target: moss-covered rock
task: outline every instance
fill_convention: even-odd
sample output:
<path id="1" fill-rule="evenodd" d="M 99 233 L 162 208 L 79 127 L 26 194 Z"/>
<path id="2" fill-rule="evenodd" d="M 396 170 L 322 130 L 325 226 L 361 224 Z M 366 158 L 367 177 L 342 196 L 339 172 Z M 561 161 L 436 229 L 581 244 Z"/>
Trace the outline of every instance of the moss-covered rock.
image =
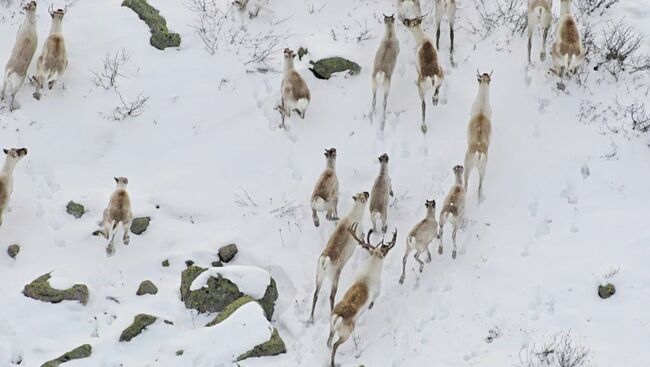
<path id="1" fill-rule="evenodd" d="M 242 306 L 250 302 L 256 301 L 251 297 L 246 295 L 239 298 L 224 308 L 224 310 L 217 315 L 213 320 L 206 325 L 206 327 L 210 327 L 216 325 L 220 323 L 226 319 Z"/>
<path id="2" fill-rule="evenodd" d="M 15 259 L 19 253 L 20 251 L 20 246 L 17 244 L 12 244 L 14 245 L 10 245 L 7 249 L 7 254 L 13 259 Z"/>
<path id="3" fill-rule="evenodd" d="M 261 299 L 257 300 L 262 307 L 268 320 L 270 321 L 272 317 L 274 310 L 275 303 L 278 297 L 278 293 L 276 284 L 275 280 L 271 277 L 270 283 L 266 290 L 264 295 Z"/>
<path id="4" fill-rule="evenodd" d="M 78 219 L 79 218 L 85 213 L 85 209 L 83 205 L 76 203 L 72 201 L 69 201 L 66 207 L 66 212 L 74 217 Z"/>
<path id="5" fill-rule="evenodd" d="M 90 344 L 85 344 L 72 350 L 53 360 L 44 363 L 40 367 L 56 367 L 63 363 L 67 362 L 71 360 L 81 359 L 90 357 L 92 352 L 92 348 Z"/>
<path id="6" fill-rule="evenodd" d="M 286 353 L 286 348 L 285 344 L 283 340 L 280 336 L 277 329 L 275 327 L 270 340 L 253 348 L 252 350 L 241 355 L 237 358 L 237 362 L 248 358 L 255 357 L 271 356 L 276 355 L 283 353 Z"/>
<path id="7" fill-rule="evenodd" d="M 136 293 L 139 296 L 143 295 L 148 294 L 154 295 L 157 294 L 158 290 L 154 283 L 149 280 L 142 281 Z"/>
<path id="8" fill-rule="evenodd" d="M 74 300 L 78 301 L 84 305 L 86 305 L 88 300 L 89 294 L 87 286 L 82 284 L 76 284 L 70 288 L 63 290 L 53 289 L 48 282 L 51 277 L 50 273 L 43 275 L 25 286 L 22 293 L 27 297 L 46 302 L 54 303 L 58 303 L 65 300 Z"/>
<path id="9" fill-rule="evenodd" d="M 168 259 L 166 259 L 162 261 L 162 264 L 161 262 L 162 267 L 169 267 L 170 265 L 170 263 Z"/>
<path id="10" fill-rule="evenodd" d="M 231 261 L 234 258 L 238 251 L 237 245 L 233 243 L 221 247 L 218 251 L 218 255 L 221 261 L 227 263 Z"/>
<path id="11" fill-rule="evenodd" d="M 119 340 L 121 342 L 128 342 L 143 332 L 146 328 L 154 323 L 158 319 L 154 316 L 143 314 L 139 314 L 134 317 L 133 323 L 124 330 L 121 334 Z"/>
<path id="12" fill-rule="evenodd" d="M 181 279 L 181 297 L 187 308 L 197 310 L 200 312 L 222 312 L 224 308 L 243 295 L 239 290 L 237 286 L 229 280 L 222 277 L 209 277 L 207 284 L 208 286 L 198 290 L 190 291 L 189 289 L 193 280 L 206 269 L 193 265 L 191 265 L 182 272 Z"/>
<path id="13" fill-rule="evenodd" d="M 157 9 L 148 4 L 146 0 L 124 0 L 121 6 L 125 6 L 131 9 L 149 26 L 151 33 L 150 44 L 158 49 L 163 50 L 168 47 L 176 47 L 180 46 L 181 38 L 179 34 L 171 32 L 168 30 L 165 18 L 160 15 Z"/>
<path id="14" fill-rule="evenodd" d="M 150 223 L 151 218 L 149 217 L 140 217 L 138 218 L 134 218 L 132 222 L 131 228 L 131 232 L 134 234 L 139 235 L 146 231 Z"/>
<path id="15" fill-rule="evenodd" d="M 318 79 L 329 79 L 333 73 L 348 71 L 352 76 L 361 72 L 361 67 L 356 63 L 341 57 L 332 57 L 315 61 L 317 62 L 311 61 L 312 66 L 311 70 Z"/>
<path id="16" fill-rule="evenodd" d="M 616 290 L 614 285 L 610 283 L 609 283 L 605 285 L 599 285 L 598 290 L 598 294 L 600 298 L 605 299 L 609 298 L 610 297 L 615 294 Z"/>
<path id="17" fill-rule="evenodd" d="M 303 57 L 309 53 L 308 49 L 303 47 L 299 47 L 298 51 L 297 52 L 299 59 L 300 60 L 302 60 Z"/>

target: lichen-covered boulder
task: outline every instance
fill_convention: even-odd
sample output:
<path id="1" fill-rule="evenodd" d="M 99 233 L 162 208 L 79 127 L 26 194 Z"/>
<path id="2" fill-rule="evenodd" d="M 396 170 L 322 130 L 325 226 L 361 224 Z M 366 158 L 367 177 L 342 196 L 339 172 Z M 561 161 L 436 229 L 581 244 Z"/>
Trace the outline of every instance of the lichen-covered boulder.
<path id="1" fill-rule="evenodd" d="M 166 259 L 162 261 L 162 264 L 161 262 L 162 267 L 169 267 L 170 265 L 170 263 L 168 259 Z"/>
<path id="2" fill-rule="evenodd" d="M 124 330 L 121 334 L 119 340 L 121 342 L 128 342 L 143 332 L 145 328 L 153 324 L 157 319 L 155 316 L 144 314 L 139 314 L 134 317 L 133 323 Z"/>
<path id="3" fill-rule="evenodd" d="M 615 294 L 616 290 L 614 285 L 610 283 L 609 283 L 605 285 L 599 285 L 598 290 L 598 294 L 600 298 L 605 299 L 609 298 L 610 297 Z"/>
<path id="4" fill-rule="evenodd" d="M 210 327 L 216 325 L 220 323 L 226 319 L 233 313 L 242 306 L 250 302 L 256 302 L 253 298 L 245 295 L 239 298 L 224 308 L 224 310 L 219 313 L 213 320 L 206 325 L 206 327 Z"/>
<path id="5" fill-rule="evenodd" d="M 271 356 L 276 355 L 283 353 L 286 353 L 286 348 L 285 344 L 283 340 L 280 336 L 277 329 L 274 327 L 272 335 L 270 340 L 262 344 L 255 346 L 252 350 L 245 353 L 241 355 L 237 358 L 237 362 L 248 358 L 255 357 Z"/>
<path id="6" fill-rule="evenodd" d="M 20 251 L 20 246 L 17 244 L 12 244 L 14 245 L 10 245 L 7 249 L 7 254 L 13 259 L 15 259 Z"/>
<path id="7" fill-rule="evenodd" d="M 74 217 L 78 219 L 78 218 L 82 217 L 85 212 L 85 209 L 83 205 L 76 203 L 72 201 L 69 201 L 66 207 L 66 212 Z"/>
<path id="8" fill-rule="evenodd" d="M 150 223 L 151 218 L 149 217 L 141 217 L 137 218 L 134 218 L 131 225 L 131 232 L 134 234 L 139 235 L 146 231 Z"/>
<path id="9" fill-rule="evenodd" d="M 224 246 L 219 249 L 218 252 L 219 257 L 222 262 L 227 263 L 231 261 L 234 258 L 238 251 L 237 245 L 233 243 Z"/>
<path id="10" fill-rule="evenodd" d="M 332 57 L 315 61 L 317 62 L 311 61 L 312 66 L 311 70 L 318 79 L 329 79 L 333 73 L 348 71 L 350 75 L 357 75 L 361 70 L 359 64 L 341 57 Z"/>
<path id="11" fill-rule="evenodd" d="M 160 15 L 157 9 L 148 4 L 146 0 L 124 0 L 122 5 L 131 9 L 149 26 L 151 33 L 150 44 L 156 48 L 162 50 L 168 47 L 180 47 L 181 39 L 180 34 L 171 32 L 168 30 L 165 18 Z"/>
<path id="12" fill-rule="evenodd" d="M 89 294 L 87 286 L 82 284 L 76 284 L 69 288 L 63 290 L 55 289 L 50 286 L 49 280 L 52 274 L 48 273 L 41 276 L 25 286 L 22 293 L 27 297 L 46 302 L 57 303 L 67 300 L 75 300 L 80 302 L 81 304 L 86 305 L 89 297 Z"/>
<path id="13" fill-rule="evenodd" d="M 136 295 L 140 296 L 142 295 L 149 294 L 153 295 L 157 294 L 158 290 L 154 283 L 149 280 L 142 281 L 136 293 Z"/>
<path id="14" fill-rule="evenodd" d="M 201 312 L 221 312 L 229 305 L 244 295 L 248 295 L 257 301 L 262 307 L 268 320 L 273 316 L 274 306 L 278 296 L 275 280 L 263 269 L 251 266 L 234 265 L 207 269 L 192 265 L 182 272 L 180 289 L 181 297 L 187 308 L 195 309 Z"/>
<path id="15" fill-rule="evenodd" d="M 67 362 L 71 360 L 81 359 L 90 357 L 92 352 L 92 348 L 90 344 L 85 344 L 68 352 L 53 360 L 44 363 L 40 367 L 56 367 L 63 363 Z"/>

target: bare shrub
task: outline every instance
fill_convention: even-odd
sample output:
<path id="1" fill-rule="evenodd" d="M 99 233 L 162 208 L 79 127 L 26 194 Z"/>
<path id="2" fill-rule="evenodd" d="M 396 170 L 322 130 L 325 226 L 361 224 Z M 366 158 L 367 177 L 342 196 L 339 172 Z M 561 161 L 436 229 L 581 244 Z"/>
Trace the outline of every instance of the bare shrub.
<path id="1" fill-rule="evenodd" d="M 650 113 L 646 109 L 646 105 L 643 103 L 633 103 L 624 107 L 624 115 L 630 119 L 632 124 L 632 128 L 637 131 L 645 133 L 650 131 Z"/>
<path id="2" fill-rule="evenodd" d="M 592 365 L 589 357 L 590 353 L 589 349 L 578 344 L 569 331 L 563 331 L 553 335 L 545 340 L 539 345 L 532 343 L 529 344 L 521 350 L 519 355 L 521 366 L 530 367 L 587 367 Z"/>
<path id="3" fill-rule="evenodd" d="M 644 42 L 644 37 L 638 34 L 621 20 L 616 23 L 609 23 L 601 32 L 599 41 L 595 42 L 594 46 L 601 59 L 594 68 L 595 71 L 602 67 L 617 79 L 621 72 L 626 71 L 633 73 L 641 71 L 650 70 L 650 56 L 641 53 L 641 48 Z"/>
<path id="4" fill-rule="evenodd" d="M 594 13 L 598 13 L 601 17 L 608 9 L 620 1 L 618 0 L 576 0 L 575 3 L 577 11 L 582 14 L 591 15 Z"/>
<path id="5" fill-rule="evenodd" d="M 215 0 L 189 0 L 184 4 L 187 8 L 196 14 L 195 22 L 191 26 L 199 36 L 204 45 L 204 47 L 209 54 L 214 55 L 218 50 L 222 33 L 224 29 L 229 21 L 229 17 L 233 8 L 232 4 L 228 5 L 226 9 L 222 10 Z"/>
<path id="6" fill-rule="evenodd" d="M 144 96 L 141 92 L 134 100 L 126 100 L 120 92 L 116 89 L 115 91 L 118 95 L 120 100 L 120 104 L 114 108 L 112 115 L 112 119 L 119 121 L 123 120 L 127 118 L 134 118 L 139 116 L 143 113 L 146 108 L 146 105 L 150 97 Z"/>
<path id="7" fill-rule="evenodd" d="M 491 35 L 494 31 L 502 27 L 508 29 L 512 35 L 519 33 L 523 34 L 527 26 L 527 11 L 525 3 L 519 0 L 476 0 L 474 4 L 479 17 L 477 25 L 469 22 L 469 32 L 484 39 Z"/>
<path id="8" fill-rule="evenodd" d="M 106 90 L 117 87 L 117 78 L 123 76 L 120 72 L 120 67 L 128 61 L 128 56 L 124 48 L 123 50 L 117 52 L 113 55 L 108 51 L 102 60 L 103 64 L 103 69 L 99 71 L 92 71 L 93 77 L 92 81 L 95 86 L 100 87 Z"/>

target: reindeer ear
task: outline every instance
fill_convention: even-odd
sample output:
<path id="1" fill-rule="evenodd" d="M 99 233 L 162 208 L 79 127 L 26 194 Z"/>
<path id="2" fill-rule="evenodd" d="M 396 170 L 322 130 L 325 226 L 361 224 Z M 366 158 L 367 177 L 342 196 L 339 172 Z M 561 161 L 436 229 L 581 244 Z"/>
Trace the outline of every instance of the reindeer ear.
<path id="1" fill-rule="evenodd" d="M 115 182 L 118 183 L 119 183 L 119 179 L 116 177 L 114 177 Z"/>
<path id="2" fill-rule="evenodd" d="M 354 201 L 357 201 L 357 199 L 356 195 L 352 197 Z"/>
<path id="3" fill-rule="evenodd" d="M 10 152 L 6 149 L 3 149 L 4 153 L 7 154 Z"/>

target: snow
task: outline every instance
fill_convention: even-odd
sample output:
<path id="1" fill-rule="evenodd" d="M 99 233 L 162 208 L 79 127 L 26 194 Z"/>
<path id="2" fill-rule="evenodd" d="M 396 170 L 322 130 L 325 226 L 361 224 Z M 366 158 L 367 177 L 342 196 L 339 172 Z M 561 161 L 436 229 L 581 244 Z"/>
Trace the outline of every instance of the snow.
<path id="1" fill-rule="evenodd" d="M 384 261 L 381 296 L 356 324 L 356 340 L 340 346 L 336 362 L 344 366 L 516 366 L 520 348 L 562 330 L 571 330 L 592 352 L 591 359 L 600 367 L 645 366 L 650 358 L 650 283 L 647 214 L 650 183 L 648 137 L 620 128 L 618 121 L 579 122 L 579 104 L 586 100 L 605 107 L 625 91 L 647 102 L 647 74 L 637 89 L 592 71 L 586 89 L 567 82 L 568 94 L 557 90 L 555 77 L 546 74 L 551 59 L 526 69 L 526 39 L 515 36 L 510 42 L 505 30 L 482 42 L 468 33 L 464 20 L 476 18 L 473 5 L 467 0 L 457 12 L 456 68 L 449 67 L 447 26 L 443 25 L 440 50 L 446 75 L 439 106 L 427 105 L 428 134 L 421 134 L 412 37 L 401 25 L 397 31 L 401 51 L 392 84 L 385 132 L 369 122 L 371 66 L 383 27 L 378 18 L 395 10 L 392 0 L 271 0 L 256 19 L 234 17 L 253 33 L 271 29 L 289 37 L 279 47 L 307 47 L 313 59 L 335 55 L 349 58 L 364 67 L 359 76 L 317 80 L 309 71 L 306 59 L 295 64 L 311 89 L 312 99 L 305 120 L 287 119 L 288 131 L 278 129 L 280 72 L 251 72 L 253 65 L 242 66 L 248 51 L 237 45 L 226 45 L 211 57 L 192 28 L 195 15 L 178 0 L 151 0 L 166 18 L 169 28 L 182 35 L 182 47 L 161 52 L 148 45 L 149 31 L 133 12 L 116 1 L 78 1 L 70 9 L 63 26 L 70 62 L 60 84 L 36 102 L 27 86 L 17 95 L 22 108 L 12 113 L 0 109 L 1 147 L 28 147 L 29 153 L 16 167 L 9 211 L 3 213 L 0 241 L 0 366 L 37 366 L 86 342 L 95 349 L 89 359 L 65 363 L 70 367 L 231 365 L 233 355 L 239 352 L 235 339 L 203 328 L 215 315 L 199 315 L 185 308 L 178 292 L 185 259 L 204 267 L 217 260 L 219 244 L 238 243 L 236 265 L 261 266 L 277 281 L 279 296 L 272 322 L 287 344 L 288 354 L 240 362 L 240 366 L 326 366 L 328 361 L 329 285 L 324 283 L 313 325 L 306 325 L 314 289 L 316 261 L 335 225 L 322 219 L 319 229 L 312 225 L 308 197 L 324 166 L 323 149 L 337 147 L 341 216 L 350 210 L 354 193 L 369 190 L 378 171 L 377 156 L 386 152 L 396 200 L 388 214 L 389 232 L 398 227 L 398 244 Z M 424 200 L 442 201 L 453 182 L 452 166 L 463 162 L 470 109 L 476 94 L 476 68 L 493 72 L 491 87 L 493 130 L 485 187 L 486 201 L 477 206 L 477 173 L 470 178 L 466 229 L 458 233 L 459 257 L 450 259 L 451 238 L 446 236 L 444 256 L 432 251 L 433 260 L 420 275 L 410 259 L 404 286 L 398 284 L 404 247 L 404 236 L 424 215 Z M 114 188 L 113 176 L 128 176 L 134 216 L 152 216 L 151 227 L 124 247 L 116 235 L 116 255 L 105 257 L 105 239 L 91 236 Z M 129 56 L 117 85 L 126 100 L 142 94 L 151 98 L 140 117 L 116 122 L 106 118 L 120 102 L 116 93 L 93 86 L 91 71 L 100 71 L 104 55 L 124 48 Z M 65 272 L 67 281 L 89 285 L 92 301 L 86 307 L 77 302 L 43 303 L 22 296 L 23 285 L 52 270 Z M 0 0 L 0 60 L 7 60 L 21 17 L 17 0 L 7 9 Z M 158 322 L 129 345 L 117 343 L 119 334 L 141 312 L 174 321 L 174 327 Z M 644 35 L 650 35 L 648 3 L 626 0 L 611 11 L 614 19 L 625 14 Z M 250 334 L 249 345 L 270 335 L 269 325 L 245 308 L 239 320 L 253 320 L 260 327 L 233 326 L 231 335 Z M 341 274 L 337 301 L 350 286 L 367 255 L 357 250 Z M 617 293 L 607 301 L 597 298 L 597 286 L 613 268 Z M 50 20 L 45 1 L 37 10 L 40 43 L 45 39 Z M 154 281 L 160 292 L 151 298 L 135 296 L 139 283 L 146 279 Z M 88 212 L 78 220 L 64 212 L 69 199 L 84 205 Z M 22 245 L 16 261 L 3 254 L 7 245 Z M 356 38 L 366 23 L 374 38 L 357 44 Z M 496 326 L 502 334 L 490 344 L 483 341 Z M 269 65 L 282 70 L 280 51 Z M 423 2 L 423 14 L 432 14 L 433 2 Z M 424 28 L 429 37 L 435 34 L 429 18 Z M 177 349 L 186 349 L 186 358 L 176 359 Z M 533 55 L 537 54 L 540 37 L 534 38 Z"/>
<path id="2" fill-rule="evenodd" d="M 209 278 L 216 277 L 220 275 L 236 284 L 241 292 L 254 298 L 259 299 L 263 297 L 270 282 L 270 274 L 263 269 L 252 266 L 231 265 L 223 267 L 215 267 L 208 269 L 197 276 L 190 286 L 190 290 L 193 291 L 206 287 Z"/>

